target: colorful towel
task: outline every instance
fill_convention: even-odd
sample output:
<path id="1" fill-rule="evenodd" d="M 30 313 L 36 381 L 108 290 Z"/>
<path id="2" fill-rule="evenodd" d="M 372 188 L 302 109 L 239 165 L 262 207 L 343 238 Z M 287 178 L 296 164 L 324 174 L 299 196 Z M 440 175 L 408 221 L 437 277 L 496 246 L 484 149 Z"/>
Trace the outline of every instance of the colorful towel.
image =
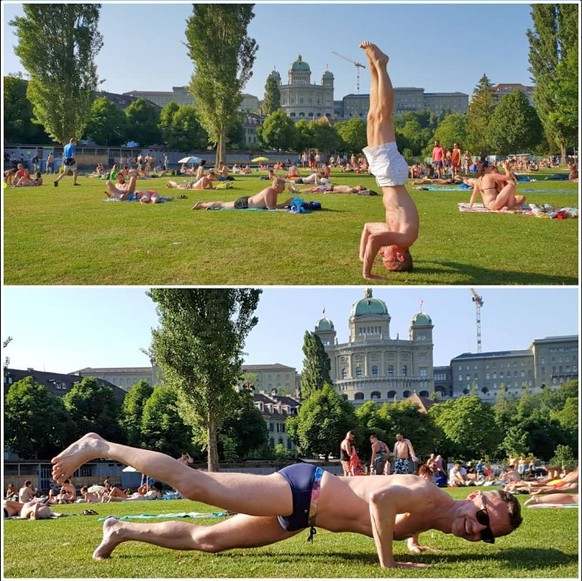
<path id="1" fill-rule="evenodd" d="M 98 519 L 99 521 L 103 521 L 109 518 L 114 518 L 118 520 L 129 520 L 152 519 L 160 518 L 163 519 L 197 518 L 221 518 L 231 516 L 233 513 L 226 511 L 220 512 L 205 513 L 193 512 L 168 513 L 152 514 L 129 515 L 118 517 L 113 515 L 109 515 Z"/>
<path id="2" fill-rule="evenodd" d="M 469 203 L 459 203 L 458 206 L 460 212 L 483 213 L 518 214 L 538 217 L 548 219 L 557 219 L 578 218 L 579 213 L 577 208 L 559 208 L 546 204 L 526 204 L 514 210 L 491 210 L 485 207 L 481 204 L 474 204 L 473 207 L 469 207 Z"/>

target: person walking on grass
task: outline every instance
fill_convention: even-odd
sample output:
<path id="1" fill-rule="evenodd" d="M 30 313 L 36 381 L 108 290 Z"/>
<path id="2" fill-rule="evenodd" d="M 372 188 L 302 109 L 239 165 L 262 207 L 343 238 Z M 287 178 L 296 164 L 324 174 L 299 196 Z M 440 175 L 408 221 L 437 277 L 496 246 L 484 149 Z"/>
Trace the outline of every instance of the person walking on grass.
<path id="1" fill-rule="evenodd" d="M 78 186 L 77 180 L 78 174 L 76 156 L 76 138 L 71 138 L 69 143 L 64 147 L 61 172 L 57 179 L 54 182 L 54 186 L 58 187 L 60 181 L 65 175 L 72 174 L 73 178 L 73 185 Z"/>

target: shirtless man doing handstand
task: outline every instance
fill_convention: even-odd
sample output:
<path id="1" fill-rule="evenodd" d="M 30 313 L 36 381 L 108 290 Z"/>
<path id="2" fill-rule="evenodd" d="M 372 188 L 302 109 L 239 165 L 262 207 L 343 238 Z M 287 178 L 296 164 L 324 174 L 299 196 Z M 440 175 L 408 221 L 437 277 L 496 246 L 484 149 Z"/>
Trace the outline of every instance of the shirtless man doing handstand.
<path id="1" fill-rule="evenodd" d="M 192 207 L 193 210 L 208 209 L 247 209 L 251 208 L 258 209 L 278 209 L 287 207 L 291 203 L 292 198 L 282 203 L 277 203 L 278 195 L 284 191 L 286 186 L 285 180 L 281 178 L 274 178 L 270 187 L 265 188 L 260 192 L 250 197 L 246 196 L 242 197 L 235 201 L 225 202 L 220 201 L 212 202 L 199 202 Z"/>
<path id="2" fill-rule="evenodd" d="M 367 119 L 367 136 L 368 146 L 363 150 L 369 164 L 370 171 L 376 178 L 377 183 L 382 189 L 384 206 L 386 211 L 386 221 L 382 223 L 368 223 L 364 225 L 360 247 L 360 259 L 363 263 L 363 278 L 368 279 L 384 278 L 371 272 L 375 257 L 380 252 L 385 267 L 392 271 L 407 271 L 412 269 L 413 263 L 409 249 L 419 236 L 419 217 L 415 203 L 404 186 L 408 176 L 408 165 L 397 149 L 392 116 L 394 100 L 394 91 L 387 70 L 388 57 L 375 45 L 369 42 L 364 42 L 359 46 L 365 51 L 371 72 L 370 106 Z"/>
<path id="3" fill-rule="evenodd" d="M 434 529 L 471 541 L 493 543 L 496 537 L 509 534 L 521 523 L 520 504 L 514 497 L 501 491 L 474 491 L 464 500 L 456 500 L 427 480 L 414 475 L 381 476 L 354 478 L 338 477 L 310 463 L 296 463 L 270 475 L 221 472 L 205 472 L 196 470 L 165 454 L 110 442 L 93 433 L 88 433 L 52 460 L 52 476 L 59 483 L 84 464 L 98 458 L 111 459 L 134 467 L 137 471 L 165 481 L 185 497 L 235 513 L 233 517 L 211 526 L 202 526 L 184 522 L 132 523 L 109 518 L 103 524 L 103 540 L 92 555 L 97 560 L 110 557 L 116 547 L 126 541 L 138 541 L 176 550 L 194 550 L 211 553 L 240 548 L 261 547 L 290 538 L 307 528 L 319 527 L 334 532 L 350 532 L 366 535 L 374 539 L 381 567 L 426 567 L 426 564 L 401 563 L 393 558 L 393 540 L 408 540 L 409 549 L 417 553 L 427 549 L 419 544 L 419 533 Z"/>

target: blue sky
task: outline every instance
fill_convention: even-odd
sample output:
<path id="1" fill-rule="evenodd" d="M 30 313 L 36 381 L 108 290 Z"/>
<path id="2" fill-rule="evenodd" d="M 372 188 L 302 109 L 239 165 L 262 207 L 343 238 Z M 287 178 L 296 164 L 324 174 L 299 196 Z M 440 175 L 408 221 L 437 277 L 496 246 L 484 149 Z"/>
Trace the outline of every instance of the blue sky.
<path id="1" fill-rule="evenodd" d="M 21 369 L 29 368 L 66 373 L 86 367 L 146 366 L 150 363 L 139 349 L 150 347 L 151 329 L 159 326 L 154 304 L 145 294 L 146 288 L 90 287 L 4 287 L 2 306 L 2 339 L 14 338 L 2 355 L 10 357 L 10 367 Z M 348 320 L 352 304 L 364 296 L 365 287 L 265 287 L 257 312 L 259 323 L 247 338 L 245 362 L 254 364 L 279 363 L 302 370 L 304 331 L 313 331 L 325 308 L 325 316 L 333 321 L 339 342 L 346 342 L 348 337 Z M 485 301 L 481 310 L 482 351 L 526 349 L 533 340 L 555 335 L 574 335 L 579 333 L 578 289 L 561 287 L 543 288 L 517 287 L 500 288 L 476 287 L 476 291 Z M 373 288 L 373 296 L 386 302 L 391 319 L 390 338 L 407 339 L 411 319 L 421 309 L 431 316 L 434 326 L 434 365 L 446 365 L 460 353 L 477 351 L 475 305 L 469 288 L 381 288 Z"/>
<path id="2" fill-rule="evenodd" d="M 276 68 L 286 83 L 289 68 L 299 53 L 310 66 L 312 83 L 319 83 L 324 72 L 329 69 L 335 76 L 335 99 L 356 91 L 356 66 L 334 55 L 334 51 L 356 61 L 366 63 L 358 45 L 363 40 L 375 41 L 391 58 L 390 70 L 395 86 L 422 87 L 428 92 L 463 92 L 471 95 L 481 76 L 486 73 L 493 83 L 515 83 L 530 84 L 526 30 L 532 27 L 529 3 L 482 3 L 472 2 L 437 4 L 433 2 L 417 3 L 344 3 L 338 2 L 302 3 L 269 3 L 257 2 L 249 33 L 259 44 L 254 74 L 245 91 L 262 99 L 267 76 Z M 102 3 L 100 30 L 104 37 L 104 46 L 96 59 L 103 90 L 119 93 L 135 90 L 165 90 L 188 84 L 193 70 L 185 45 L 185 21 L 192 13 L 192 3 L 112 3 L 106 1 Z M 8 23 L 14 16 L 22 14 L 21 3 L 2 2 L 3 22 L 3 74 L 22 71 L 19 60 L 13 53 L 16 40 Z M 360 69 L 360 94 L 368 93 L 369 75 L 367 69 Z"/>

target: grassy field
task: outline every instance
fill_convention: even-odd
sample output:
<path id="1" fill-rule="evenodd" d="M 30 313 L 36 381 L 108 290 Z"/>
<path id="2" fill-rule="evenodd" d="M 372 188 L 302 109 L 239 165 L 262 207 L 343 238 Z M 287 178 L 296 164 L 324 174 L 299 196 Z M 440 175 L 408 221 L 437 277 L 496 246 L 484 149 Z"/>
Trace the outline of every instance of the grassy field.
<path id="1" fill-rule="evenodd" d="M 357 251 L 363 223 L 383 220 L 382 197 L 333 194 L 303 194 L 305 200 L 319 200 L 324 209 L 307 214 L 294 214 L 283 211 L 190 211 L 196 200 L 232 200 L 258 191 L 268 184 L 256 175 L 237 177 L 230 191 L 185 192 L 188 198 L 148 207 L 137 203 L 104 203 L 104 181 L 80 176 L 81 187 L 73 187 L 71 177 L 65 177 L 55 189 L 50 178 L 41 188 L 4 188 L 4 284 L 15 285 L 363 285 Z M 400 285 L 576 285 L 578 281 L 578 220 L 547 220 L 521 215 L 459 213 L 457 203 L 469 200 L 469 191 L 420 191 L 410 186 L 421 217 L 421 234 L 413 249 L 415 271 L 408 273 L 387 273 L 379 263 L 374 271 L 386 273 L 386 280 L 378 283 Z M 536 189 L 535 193 L 525 192 L 531 202 L 563 207 L 578 207 L 578 183 L 542 180 L 518 185 L 518 191 Z M 377 188 L 372 177 L 336 173 L 333 182 Z M 169 197 L 177 192 L 165 188 L 165 178 L 138 181 L 139 189 L 154 189 Z"/>
<path id="2" fill-rule="evenodd" d="M 578 578 L 578 509 L 523 509 L 524 522 L 517 531 L 498 540 L 495 545 L 468 542 L 449 535 L 429 531 L 421 536 L 421 542 L 441 551 L 422 555 L 410 555 L 404 542 L 395 542 L 396 560 L 421 562 L 431 565 L 427 570 L 398 569 L 391 571 L 379 569 L 373 539 L 353 534 L 336 534 L 319 530 L 312 545 L 306 541 L 307 531 L 281 543 L 258 549 L 235 550 L 213 555 L 194 552 L 172 551 L 140 543 L 126 543 L 117 548 L 111 559 L 97 562 L 90 557 L 101 539 L 101 517 L 174 512 L 209 512 L 209 507 L 186 500 L 91 504 L 99 516 L 75 516 L 46 521 L 4 520 L 4 578 L 174 578 L 219 577 L 370 578 Z M 68 505 L 58 509 L 62 512 L 79 514 L 88 505 Z M 450 489 L 449 493 L 456 498 L 466 497 L 467 490 Z M 215 523 L 216 519 L 187 520 L 206 525 Z"/>

